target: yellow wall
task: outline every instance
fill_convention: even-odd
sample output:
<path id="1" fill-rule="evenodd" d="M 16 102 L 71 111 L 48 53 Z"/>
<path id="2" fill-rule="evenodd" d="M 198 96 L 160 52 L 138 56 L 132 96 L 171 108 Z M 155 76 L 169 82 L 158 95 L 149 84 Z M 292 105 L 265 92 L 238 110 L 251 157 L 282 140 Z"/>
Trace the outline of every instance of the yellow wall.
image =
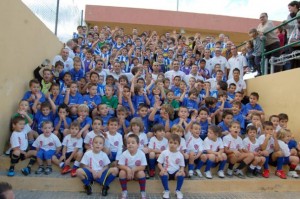
<path id="1" fill-rule="evenodd" d="M 248 80 L 247 83 L 248 88 L 247 89 L 249 94 L 254 91 L 258 92 L 260 96 L 259 103 L 263 108 L 268 119 L 270 115 L 284 113 L 288 114 L 289 117 L 288 128 L 292 130 L 296 138 L 296 139 L 300 141 L 300 104 L 300 90 L 298 86 L 300 85 L 300 68 L 274 74 L 260 77 L 253 79 Z"/>
<path id="2" fill-rule="evenodd" d="M 0 0 L 0 25 L 1 29 L 0 34 L 1 41 L 0 48 L 0 53 L 1 57 L 0 62 L 0 91 L 1 95 L 0 102 L 1 106 L 0 125 L 1 128 L 0 133 L 0 153 L 3 149 L 9 137 L 9 125 L 10 117 L 17 109 L 17 104 L 27 89 L 29 80 L 33 78 L 33 70 L 46 58 L 52 60 L 54 56 L 58 53 L 62 45 L 54 34 L 19 0 Z"/>

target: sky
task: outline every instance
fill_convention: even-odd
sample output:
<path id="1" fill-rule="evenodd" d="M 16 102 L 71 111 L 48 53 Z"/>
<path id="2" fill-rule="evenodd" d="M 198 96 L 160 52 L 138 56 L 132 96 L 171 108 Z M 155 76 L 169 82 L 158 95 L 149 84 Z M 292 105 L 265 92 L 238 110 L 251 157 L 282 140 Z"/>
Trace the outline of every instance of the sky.
<path id="1" fill-rule="evenodd" d="M 178 10 L 184 12 L 188 12 L 208 14 L 213 14 L 222 15 L 243 17 L 248 18 L 254 18 L 258 19 L 259 15 L 263 12 L 267 12 L 270 20 L 281 21 L 285 20 L 289 13 L 288 9 L 288 5 L 292 0 L 149 0 L 84 0 L 73 0 L 79 5 L 79 9 L 84 9 L 85 4 L 92 5 L 114 6 L 123 7 L 142 8 L 164 10 L 168 10 L 177 11 L 177 1 L 178 3 Z"/>

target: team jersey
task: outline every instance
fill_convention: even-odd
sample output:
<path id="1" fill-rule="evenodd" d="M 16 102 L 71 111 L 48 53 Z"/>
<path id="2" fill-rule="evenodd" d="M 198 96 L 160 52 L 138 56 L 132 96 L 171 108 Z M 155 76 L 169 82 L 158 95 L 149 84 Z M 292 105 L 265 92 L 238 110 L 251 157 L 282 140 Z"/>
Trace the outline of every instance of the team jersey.
<path id="1" fill-rule="evenodd" d="M 259 140 L 255 138 L 255 142 L 253 143 L 254 142 L 250 141 L 250 139 L 247 137 L 243 139 L 244 148 L 246 149 L 250 152 L 258 152 L 260 149 L 260 145 L 258 141 Z"/>
<path id="2" fill-rule="evenodd" d="M 65 129 L 64 121 L 62 121 L 60 126 L 59 129 L 59 130 L 62 134 Z M 60 120 L 60 117 L 56 117 L 54 120 L 54 126 L 55 128 L 58 124 Z M 66 122 L 69 126 L 72 122 L 71 118 L 67 117 L 66 118 Z"/>
<path id="3" fill-rule="evenodd" d="M 110 164 L 110 161 L 106 153 L 105 153 L 101 151 L 99 153 L 95 153 L 91 150 L 90 150 L 86 152 L 82 158 L 81 163 L 82 164 L 86 165 L 89 168 L 97 172 L 101 171 L 106 166 Z"/>
<path id="4" fill-rule="evenodd" d="M 28 147 L 28 140 L 27 135 L 31 130 L 30 126 L 27 123 L 24 128 L 21 132 L 18 132 L 14 131 L 11 136 L 10 138 L 10 142 L 11 148 L 18 148 L 22 151 L 26 151 L 26 150 Z"/>
<path id="5" fill-rule="evenodd" d="M 278 140 L 278 143 L 281 150 L 284 156 L 285 157 L 289 157 L 291 155 L 290 150 L 288 146 L 288 144 L 287 144 L 281 140 Z"/>
<path id="6" fill-rule="evenodd" d="M 203 141 L 200 137 L 196 138 L 190 133 L 192 132 L 188 132 L 187 134 L 186 132 L 186 145 L 188 154 L 190 152 L 196 152 L 194 153 L 202 152 L 203 150 Z"/>
<path id="7" fill-rule="evenodd" d="M 121 165 L 127 166 L 132 169 L 133 168 L 139 166 L 146 166 L 147 164 L 146 156 L 145 156 L 144 152 L 138 149 L 136 153 L 132 155 L 131 155 L 129 151 L 127 150 L 122 153 L 119 158 L 118 164 Z"/>
<path id="8" fill-rule="evenodd" d="M 110 145 L 109 149 L 110 149 L 111 152 L 115 152 L 122 151 L 123 147 L 123 140 L 122 135 L 116 132 L 115 135 L 111 135 L 108 130 L 108 132 L 106 132 L 108 141 L 109 141 Z"/>
<path id="9" fill-rule="evenodd" d="M 181 152 L 177 151 L 178 152 L 171 152 L 171 151 L 167 149 L 168 150 L 163 151 L 159 156 L 157 160 L 157 161 L 163 165 L 164 169 L 166 169 L 167 170 L 169 174 L 173 174 L 181 168 L 179 167 L 185 167 L 184 157 Z"/>
<path id="10" fill-rule="evenodd" d="M 147 135 L 143 132 L 142 132 L 138 135 L 139 139 L 139 149 L 141 150 L 146 146 L 144 145 L 148 145 L 148 139 Z M 129 132 L 127 135 L 127 137 L 131 134 L 133 134 L 133 132 Z"/>
<path id="11" fill-rule="evenodd" d="M 57 147 L 61 147 L 62 144 L 61 143 L 57 136 L 55 134 L 51 133 L 49 137 L 47 137 L 43 134 L 39 135 L 37 139 L 34 142 L 32 146 L 42 149 L 46 151 L 52 150 L 56 150 Z"/>
<path id="12" fill-rule="evenodd" d="M 99 136 L 103 137 L 105 140 L 104 147 L 108 148 L 110 147 L 110 143 L 108 139 L 105 139 L 104 135 L 101 133 L 97 134 L 93 131 L 90 131 L 90 133 L 89 131 L 84 139 L 84 144 L 88 144 L 92 150 L 93 147 L 93 145 L 92 147 L 94 137 L 98 135 Z"/>
<path id="13" fill-rule="evenodd" d="M 205 139 L 203 143 L 204 146 L 204 150 L 210 150 L 214 152 L 218 152 L 220 149 L 224 149 L 224 147 L 222 139 L 218 137 L 216 140 L 217 141 L 214 141 L 210 139 L 208 137 L 206 138 Z"/>
<path id="14" fill-rule="evenodd" d="M 158 140 L 155 136 L 151 138 L 148 146 L 151 149 L 163 151 L 167 149 L 168 145 L 168 141 L 167 139 L 163 137 L 163 139 L 162 140 Z"/>
<path id="15" fill-rule="evenodd" d="M 82 148 L 83 140 L 82 138 L 72 137 L 71 138 L 71 134 L 68 134 L 68 135 L 64 137 L 62 144 L 63 146 L 67 147 L 67 151 L 65 152 L 69 153 L 74 151 L 76 149 L 74 148 L 80 149 Z"/>
<path id="16" fill-rule="evenodd" d="M 269 153 L 270 155 L 274 150 L 274 139 L 271 137 L 268 142 L 267 146 L 265 150 L 267 150 Z M 264 134 L 260 136 L 259 135 L 258 142 L 260 146 L 264 143 L 265 139 L 265 134 Z"/>
<path id="17" fill-rule="evenodd" d="M 243 142 L 242 140 L 238 135 L 237 138 L 232 137 L 232 136 L 233 135 L 229 134 L 227 135 L 223 138 L 223 143 L 224 147 L 228 147 L 231 150 L 237 150 L 244 149 Z"/>

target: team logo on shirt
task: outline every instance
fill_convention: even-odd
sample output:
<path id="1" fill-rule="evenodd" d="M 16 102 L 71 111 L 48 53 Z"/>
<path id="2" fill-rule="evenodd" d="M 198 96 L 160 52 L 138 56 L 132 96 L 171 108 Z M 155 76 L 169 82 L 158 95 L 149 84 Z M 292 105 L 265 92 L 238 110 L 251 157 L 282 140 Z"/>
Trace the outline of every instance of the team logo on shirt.
<path id="1" fill-rule="evenodd" d="M 140 143 L 140 145 L 144 145 L 144 140 L 141 140 Z"/>
<path id="2" fill-rule="evenodd" d="M 136 166 L 141 166 L 141 160 L 136 160 L 135 165 Z"/>
<path id="3" fill-rule="evenodd" d="M 114 146 L 118 146 L 119 144 L 118 140 L 117 142 L 116 140 L 114 143 Z"/>
<path id="4" fill-rule="evenodd" d="M 40 141 L 40 146 L 43 146 L 43 141 Z"/>
<path id="5" fill-rule="evenodd" d="M 179 164 L 180 163 L 180 159 L 178 157 L 175 161 L 176 164 Z"/>
<path id="6" fill-rule="evenodd" d="M 50 146 L 54 146 L 54 143 L 53 142 L 49 142 L 48 146 L 49 145 Z"/>
<path id="7" fill-rule="evenodd" d="M 103 160 L 100 160 L 99 162 L 99 166 L 101 166 L 101 168 L 104 164 Z"/>
<path id="8" fill-rule="evenodd" d="M 199 148 L 200 147 L 196 144 L 195 143 L 194 147 L 197 151 Z"/>
<path id="9" fill-rule="evenodd" d="M 78 142 L 74 142 L 73 145 L 73 147 L 76 147 L 77 143 Z"/>
<path id="10" fill-rule="evenodd" d="M 270 148 L 273 149 L 274 147 L 273 143 L 272 145 L 271 143 Z"/>
<path id="11" fill-rule="evenodd" d="M 165 146 L 161 146 L 161 150 L 165 150 Z"/>
<path id="12" fill-rule="evenodd" d="M 20 146 L 22 142 L 21 143 L 21 139 L 22 138 L 18 137 L 18 141 Z"/>
<path id="13" fill-rule="evenodd" d="M 240 147 L 239 143 L 238 145 L 237 143 L 236 148 L 239 149 Z"/>

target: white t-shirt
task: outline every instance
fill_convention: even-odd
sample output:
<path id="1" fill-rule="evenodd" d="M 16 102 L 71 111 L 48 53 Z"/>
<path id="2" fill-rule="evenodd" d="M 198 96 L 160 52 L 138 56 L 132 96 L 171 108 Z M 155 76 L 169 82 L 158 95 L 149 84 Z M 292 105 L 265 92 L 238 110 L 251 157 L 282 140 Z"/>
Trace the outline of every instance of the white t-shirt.
<path id="1" fill-rule="evenodd" d="M 42 149 L 46 151 L 51 150 L 56 150 L 57 147 L 61 147 L 62 145 L 60 141 L 56 135 L 52 133 L 51 133 L 49 137 L 45 137 L 44 134 L 39 135 L 37 139 L 34 142 L 32 146 Z"/>
<path id="2" fill-rule="evenodd" d="M 95 153 L 91 150 L 90 150 L 86 152 L 82 158 L 81 163 L 82 164 L 86 165 L 89 168 L 97 172 L 97 171 L 101 171 L 103 168 L 104 167 L 110 164 L 110 161 L 106 153 L 105 153 L 101 151 L 99 153 Z"/>
<path id="3" fill-rule="evenodd" d="M 146 146 L 144 145 L 148 145 L 148 140 L 147 135 L 143 132 L 141 132 L 138 137 L 139 137 L 139 149 L 141 150 Z M 129 132 L 126 137 L 126 138 L 131 134 L 133 134 L 133 132 Z"/>
<path id="4" fill-rule="evenodd" d="M 228 63 L 226 58 L 220 55 L 221 56 L 216 57 L 216 56 L 211 59 L 212 61 L 213 68 L 214 68 L 216 64 L 220 64 L 221 68 L 221 69 L 224 73 L 225 75 L 225 68 L 227 67 Z"/>
<path id="5" fill-rule="evenodd" d="M 210 75 L 211 75 L 214 68 L 214 66 L 211 58 L 209 59 L 203 58 L 206 62 L 205 68 L 209 70 Z"/>
<path id="6" fill-rule="evenodd" d="M 18 147 L 21 149 L 19 150 L 25 151 L 28 147 L 28 141 L 27 134 L 32 130 L 28 124 L 26 124 L 21 132 L 18 132 L 14 131 L 11 136 L 10 139 L 11 148 L 15 148 Z"/>
<path id="7" fill-rule="evenodd" d="M 204 150 L 203 147 L 203 141 L 200 137 L 196 138 L 192 135 L 186 137 L 188 137 L 188 139 L 186 139 L 186 143 L 187 151 L 188 153 L 192 151 L 196 153 L 201 152 Z"/>
<path id="8" fill-rule="evenodd" d="M 247 137 L 243 139 L 244 148 L 248 150 L 250 152 L 258 152 L 260 149 L 260 145 L 258 141 L 259 140 L 255 138 L 255 142 L 253 144 L 248 137 Z"/>
<path id="9" fill-rule="evenodd" d="M 244 149 L 244 147 L 242 139 L 238 136 L 237 137 L 237 138 L 232 137 L 232 136 L 233 135 L 230 134 L 226 135 L 223 139 L 223 143 L 224 147 L 228 147 L 231 150 L 237 150 Z"/>
<path id="10" fill-rule="evenodd" d="M 236 85 L 236 89 L 235 92 L 238 92 L 243 90 L 246 89 L 246 82 L 242 79 L 240 78 L 238 82 L 237 82 L 232 78 L 227 81 L 228 86 L 228 88 L 230 84 L 233 83 Z"/>
<path id="11" fill-rule="evenodd" d="M 280 148 L 283 153 L 284 157 L 289 157 L 291 155 L 290 150 L 287 144 L 281 140 L 278 140 L 278 143 Z"/>
<path id="12" fill-rule="evenodd" d="M 163 137 L 163 139 L 162 140 L 158 140 L 155 136 L 151 138 L 148 146 L 150 148 L 148 149 L 153 149 L 163 151 L 167 149 L 168 147 L 168 141 L 167 139 Z"/>
<path id="13" fill-rule="evenodd" d="M 146 166 L 147 164 L 146 156 L 145 155 L 142 151 L 138 149 L 136 153 L 133 155 L 132 156 L 128 150 L 127 150 L 122 153 L 119 158 L 118 164 L 121 165 L 127 166 L 132 169 L 133 168 L 139 166 Z"/>
<path id="14" fill-rule="evenodd" d="M 274 140 L 272 136 L 268 142 L 267 146 L 265 150 L 267 150 L 269 153 L 270 155 L 274 150 Z M 265 138 L 265 134 L 262 135 L 258 138 L 258 142 L 260 146 L 264 143 Z"/>
<path id="15" fill-rule="evenodd" d="M 165 78 L 168 78 L 170 81 L 170 86 L 173 86 L 173 80 L 175 76 L 180 76 L 183 81 L 185 77 L 185 73 L 179 70 L 177 71 L 172 70 L 165 73 Z"/>
<path id="16" fill-rule="evenodd" d="M 157 160 L 157 161 L 163 165 L 164 169 L 166 169 L 170 175 L 174 173 L 180 169 L 180 167 L 185 167 L 185 164 L 183 155 L 179 151 L 175 152 L 172 152 L 168 150 L 164 150 L 159 156 Z"/>
<path id="17" fill-rule="evenodd" d="M 84 144 L 89 144 L 91 149 L 92 149 L 92 146 L 94 137 L 98 135 L 105 138 L 102 134 L 102 133 L 97 134 L 96 135 L 94 131 L 89 131 L 91 132 L 87 133 L 86 137 L 84 139 Z M 104 147 L 108 149 L 109 149 L 110 145 L 110 143 L 108 139 L 105 139 Z"/>
<path id="18" fill-rule="evenodd" d="M 203 143 L 204 147 L 204 150 L 210 150 L 214 152 L 218 152 L 220 149 L 224 149 L 224 147 L 223 142 L 221 138 L 217 138 L 217 140 L 215 141 L 212 140 L 207 137 L 206 137 Z"/>
<path id="19" fill-rule="evenodd" d="M 73 70 L 73 61 L 69 56 L 66 61 L 63 60 L 61 55 L 56 55 L 53 60 L 52 65 L 55 66 L 55 63 L 58 61 L 62 61 L 64 64 L 64 72 L 67 72 L 71 70 L 72 68 Z"/>
<path id="20" fill-rule="evenodd" d="M 244 67 L 246 67 L 248 65 L 246 59 L 243 55 L 238 55 L 235 57 L 232 56 L 228 61 L 227 69 L 228 68 L 230 70 L 228 75 L 228 79 L 234 78 L 233 77 L 233 71 L 236 67 L 237 68 L 240 70 L 240 79 L 243 79 L 244 71 Z"/>
<path id="21" fill-rule="evenodd" d="M 110 147 L 109 148 L 111 152 L 115 152 L 115 153 L 119 151 L 122 151 L 123 147 L 123 139 L 121 134 L 117 132 L 116 133 L 115 135 L 111 135 L 109 132 L 105 132 L 107 133 L 107 138 L 110 144 Z"/>
<path id="22" fill-rule="evenodd" d="M 72 137 L 71 138 L 71 134 L 68 134 L 63 140 L 62 145 L 67 147 L 67 151 L 66 151 L 67 153 L 72 152 L 73 152 L 75 148 L 80 149 L 82 148 L 83 140 L 82 138 Z"/>

